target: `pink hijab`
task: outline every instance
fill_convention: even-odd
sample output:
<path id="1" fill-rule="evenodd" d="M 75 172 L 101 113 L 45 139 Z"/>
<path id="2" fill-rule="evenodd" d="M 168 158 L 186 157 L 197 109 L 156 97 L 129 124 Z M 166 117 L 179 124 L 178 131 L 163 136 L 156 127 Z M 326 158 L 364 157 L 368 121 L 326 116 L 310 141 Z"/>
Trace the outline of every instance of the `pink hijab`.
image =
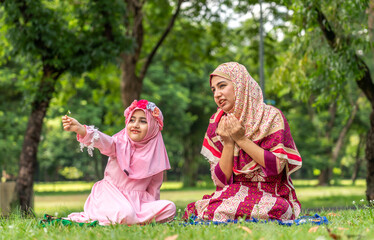
<path id="1" fill-rule="evenodd" d="M 161 133 L 163 126 L 163 114 L 155 104 L 146 100 L 139 100 L 141 101 L 134 100 L 134 102 L 126 109 L 124 113 L 126 120 L 126 125 L 128 124 L 134 112 L 139 109 L 145 112 L 148 125 L 148 130 L 146 135 L 143 140 L 139 142 L 135 142 L 128 136 L 126 128 L 113 136 L 117 141 L 117 152 L 117 160 L 120 167 L 129 178 L 136 179 L 141 179 L 149 177 L 166 170 L 170 169 L 170 165 L 166 150 Z M 120 152 L 122 156 L 118 156 Z"/>

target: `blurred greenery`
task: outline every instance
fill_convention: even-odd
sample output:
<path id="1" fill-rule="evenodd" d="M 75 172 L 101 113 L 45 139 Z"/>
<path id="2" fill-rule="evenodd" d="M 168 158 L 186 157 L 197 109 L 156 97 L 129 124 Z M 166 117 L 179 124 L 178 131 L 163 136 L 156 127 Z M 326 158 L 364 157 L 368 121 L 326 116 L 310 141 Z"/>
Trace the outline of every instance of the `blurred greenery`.
<path id="1" fill-rule="evenodd" d="M 346 46 L 346 55 L 335 54 L 324 41 L 318 40 L 320 32 L 309 18 L 312 13 L 299 1 L 264 1 L 265 41 L 265 91 L 267 98 L 278 108 L 282 110 L 289 122 L 293 137 L 303 159 L 303 167 L 293 175 L 293 179 L 315 179 L 327 166 L 333 170 L 333 184 L 339 184 L 340 179 L 348 179 L 353 176 L 356 163 L 365 158 L 364 143 L 360 145 L 360 140 L 364 139 L 369 128 L 370 104 L 361 94 L 353 80 L 361 72 L 351 64 L 352 53 L 359 52 L 372 70 L 374 66 L 372 59 L 372 42 L 368 41 L 367 18 L 364 9 L 366 1 L 320 1 L 324 11 L 340 30 L 352 39 L 352 46 Z M 141 97 L 156 103 L 164 113 L 165 121 L 163 135 L 172 168 L 167 174 L 167 180 L 182 182 L 187 186 L 211 183 L 209 164 L 199 153 L 209 118 L 216 108 L 209 86 L 209 74 L 222 62 L 237 61 L 245 65 L 252 76 L 258 81 L 259 17 L 255 10 L 257 1 L 239 1 L 237 6 L 229 1 L 219 1 L 210 9 L 205 1 L 195 1 L 194 7 L 186 4 L 178 18 L 173 29 L 155 56 L 144 80 Z M 118 48 L 123 48 L 123 44 L 131 46 L 131 39 L 122 39 L 121 46 L 112 45 L 96 49 L 88 48 L 100 44 L 103 39 L 96 35 L 95 15 L 99 9 L 88 1 L 40 1 L 33 7 L 44 7 L 46 16 L 53 13 L 56 18 L 53 22 L 43 22 L 46 26 L 38 32 L 45 44 L 59 43 L 49 63 L 57 67 L 67 64 L 71 68 L 59 76 L 45 119 L 37 155 L 38 163 L 34 178 L 37 182 L 70 180 L 74 175 L 63 169 L 76 169 L 83 174 L 75 177 L 79 180 L 94 181 L 102 178 L 107 158 L 95 150 L 93 158 L 81 152 L 73 134 L 63 131 L 60 117 L 70 110 L 71 116 L 88 125 L 94 125 L 106 134 L 113 135 L 124 127 L 123 107 L 121 102 L 120 83 L 121 70 L 117 61 Z M 5 170 L 11 180 L 18 174 L 18 163 L 32 101 L 37 93 L 38 80 L 42 73 L 40 57 L 35 57 L 38 46 L 30 44 L 37 35 L 24 26 L 27 33 L 13 30 L 11 21 L 19 16 L 11 2 L 7 1 L 7 8 L 0 6 L 0 127 L 0 170 Z M 160 13 L 163 6 L 168 13 L 172 12 L 173 1 L 164 1 L 158 6 L 156 1 L 148 1 L 144 8 L 144 30 L 148 41 L 144 43 L 144 49 L 150 50 L 169 20 Z M 339 156 L 335 162 L 330 161 L 332 151 L 356 101 L 358 101 L 359 109 L 345 137 Z M 112 22 L 123 20 L 122 15 L 126 16 L 126 9 L 120 1 L 112 1 L 119 6 Z M 366 173 L 365 163 L 358 166 L 358 178 L 364 178 Z M 332 118 L 330 106 L 335 103 L 337 107 L 332 124 L 327 124 Z M 109 61 L 98 61 L 104 59 L 104 52 L 113 54 Z M 78 49 L 86 53 L 78 56 L 73 54 Z M 77 38 L 78 44 L 72 44 L 69 38 Z M 116 34 L 121 35 L 125 29 L 121 26 Z M 74 30 L 82 30 L 81 35 L 73 35 Z M 232 18 L 246 16 L 242 22 Z M 44 49 L 43 54 L 52 55 L 49 49 Z M 90 67 L 86 64 L 95 60 Z M 55 33 L 60 28 L 60 34 Z M 355 4 L 361 8 L 354 8 Z"/>

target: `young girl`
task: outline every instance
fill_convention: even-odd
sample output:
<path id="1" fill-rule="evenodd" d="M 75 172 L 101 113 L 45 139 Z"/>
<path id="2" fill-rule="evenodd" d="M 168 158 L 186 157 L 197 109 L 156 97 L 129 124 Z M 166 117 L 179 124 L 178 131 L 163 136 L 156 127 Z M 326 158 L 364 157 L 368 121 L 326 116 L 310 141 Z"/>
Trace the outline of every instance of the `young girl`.
<path id="1" fill-rule="evenodd" d="M 115 135 L 111 137 L 99 131 L 92 126 L 81 125 L 76 119 L 64 115 L 62 119 L 64 130 L 77 132 L 77 139 L 81 145 L 81 151 L 85 145 L 90 155 L 95 147 L 99 149 L 102 154 L 110 156 L 104 174 L 104 179 L 94 184 L 91 192 L 84 206 L 84 212 L 69 214 L 67 219 L 77 222 L 88 222 L 96 220 L 102 225 L 115 224 L 127 224 L 148 223 L 153 221 L 160 222 L 168 222 L 174 218 L 176 208 L 173 202 L 165 200 L 160 200 L 160 188 L 162 184 L 164 171 L 170 169 L 170 165 L 161 132 L 163 125 L 163 115 L 155 104 L 146 100 L 135 101 L 125 111 L 126 127 Z"/>

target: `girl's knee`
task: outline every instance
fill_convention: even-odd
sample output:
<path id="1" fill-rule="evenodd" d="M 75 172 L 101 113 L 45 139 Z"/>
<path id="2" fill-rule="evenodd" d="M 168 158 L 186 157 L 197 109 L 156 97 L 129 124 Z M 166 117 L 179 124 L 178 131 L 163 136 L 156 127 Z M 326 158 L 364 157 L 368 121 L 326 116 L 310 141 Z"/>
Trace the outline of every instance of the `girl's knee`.
<path id="1" fill-rule="evenodd" d="M 167 203 L 164 209 L 163 213 L 168 216 L 173 217 L 175 216 L 176 212 L 176 206 L 173 202 L 169 201 L 167 201 Z"/>
<path id="2" fill-rule="evenodd" d="M 173 211 L 175 212 L 176 210 L 176 204 L 175 206 L 174 202 L 170 202 L 169 204 L 169 208 Z"/>

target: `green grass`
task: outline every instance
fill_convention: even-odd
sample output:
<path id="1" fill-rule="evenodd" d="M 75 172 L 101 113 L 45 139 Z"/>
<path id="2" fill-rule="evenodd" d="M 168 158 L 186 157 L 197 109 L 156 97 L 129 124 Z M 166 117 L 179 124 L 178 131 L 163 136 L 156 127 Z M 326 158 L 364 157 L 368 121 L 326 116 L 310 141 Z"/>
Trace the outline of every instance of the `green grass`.
<path id="1" fill-rule="evenodd" d="M 351 181 L 347 180 L 341 180 L 339 186 L 334 186 L 324 187 L 316 186 L 318 180 L 295 180 L 294 183 L 298 197 L 302 205 L 302 209 L 328 209 L 336 207 L 352 207 L 352 202 L 355 201 L 357 202 L 365 198 L 366 182 L 362 179 L 357 181 L 355 186 L 351 186 Z M 82 211 L 84 203 L 90 192 L 93 182 L 56 182 L 54 183 L 39 183 L 34 185 L 35 195 L 35 211 L 40 217 L 45 213 L 53 214 L 57 213 L 61 214 L 61 209 L 75 209 L 75 211 Z M 214 187 L 211 183 L 199 182 L 197 188 L 182 188 L 182 182 L 164 182 L 161 189 L 161 199 L 165 199 L 173 201 L 176 205 L 178 209 L 183 210 L 188 203 L 201 199 L 203 195 L 214 193 Z"/>
<path id="2" fill-rule="evenodd" d="M 61 192 L 63 193 L 70 192 L 68 193 L 85 191 L 90 191 L 94 183 L 94 182 L 72 181 L 65 181 L 63 182 L 57 182 L 35 183 L 34 186 L 34 191 L 39 194 L 47 193 L 51 192 L 56 193 Z M 182 182 L 174 182 L 170 181 L 172 182 L 164 182 L 161 188 L 161 190 L 181 190 L 183 186 Z M 199 188 L 208 185 L 204 182 L 199 182 L 198 187 Z M 210 188 L 213 188 L 213 185 L 211 185 Z"/>
<path id="3" fill-rule="evenodd" d="M 94 183 L 94 182 L 73 181 L 71 182 L 67 181 L 65 182 L 55 182 L 39 183 L 35 183 L 34 186 L 34 190 L 36 193 L 51 192 L 72 192 L 89 191 L 92 187 Z"/>
<path id="4" fill-rule="evenodd" d="M 36 193 L 55 192 L 53 193 L 62 192 L 69 192 L 90 191 L 94 183 L 95 182 L 71 181 L 66 181 L 62 182 L 58 182 L 36 183 L 34 185 L 34 190 Z M 163 183 L 161 190 L 169 191 L 187 189 L 183 187 L 182 182 L 168 181 Z M 293 180 L 294 186 L 297 188 L 314 187 L 318 184 L 318 180 Z M 198 181 L 196 187 L 190 189 L 214 189 L 214 186 L 212 182 Z M 339 180 L 339 186 L 346 187 L 352 187 L 350 180 Z M 366 187 L 366 181 L 363 179 L 358 179 L 354 187 Z"/>
<path id="5" fill-rule="evenodd" d="M 374 239 L 374 208 L 360 208 L 349 210 L 331 210 L 332 207 L 354 207 L 353 201 L 362 204 L 361 199 L 365 199 L 365 181 L 360 179 L 355 186 L 351 186 L 350 181 L 340 181 L 341 186 L 321 187 L 316 187 L 316 181 L 306 180 L 298 180 L 294 182 L 298 197 L 302 204 L 304 209 L 308 208 L 313 210 L 303 212 L 303 214 L 312 214 L 317 213 L 328 218 L 330 224 L 322 226 L 317 226 L 309 223 L 304 225 L 287 227 L 273 223 L 245 223 L 224 225 L 194 226 L 183 226 L 181 219 L 184 207 L 189 203 L 201 198 L 204 194 L 210 194 L 215 190 L 212 186 L 200 181 L 197 188 L 183 188 L 180 182 L 165 182 L 162 187 L 161 198 L 170 200 L 176 203 L 178 210 L 176 220 L 169 224 L 152 224 L 144 226 L 130 226 L 118 225 L 102 227 L 100 226 L 92 228 L 73 226 L 68 227 L 54 226 L 41 227 L 38 223 L 44 213 L 60 216 L 67 216 L 70 212 L 83 211 L 83 206 L 93 184 L 84 182 L 64 182 L 35 184 L 35 211 L 37 215 L 37 219 L 22 219 L 18 214 L 14 214 L 7 218 L 0 219 L 0 239 L 124 239 L 214 239 L 274 239 L 278 240 L 289 239 L 333 239 L 329 234 L 328 229 L 341 239 Z"/>
<path id="6" fill-rule="evenodd" d="M 40 226 L 37 219 L 23 219 L 16 214 L 7 219 L 0 219 L 0 239 L 78 239 L 82 240 L 87 239 L 135 239 L 186 239 L 190 240 L 195 239 L 228 239 L 232 240 L 239 239 L 255 239 L 278 240 L 301 239 L 305 240 L 312 239 L 333 239 L 327 230 L 341 239 L 374 239 L 374 230 L 373 226 L 374 220 L 372 209 L 358 210 L 348 210 L 331 213 L 323 210 L 320 214 L 326 216 L 329 221 L 328 225 L 317 226 L 310 223 L 297 226 L 281 226 L 274 222 L 266 223 L 245 223 L 223 225 L 193 226 L 192 225 L 184 226 L 182 221 L 178 219 L 171 223 L 167 224 L 153 224 L 142 226 L 137 225 L 133 226 L 117 225 L 103 227 L 99 226 L 93 228 L 74 226 L 65 227 L 60 225 L 43 227 Z"/>

